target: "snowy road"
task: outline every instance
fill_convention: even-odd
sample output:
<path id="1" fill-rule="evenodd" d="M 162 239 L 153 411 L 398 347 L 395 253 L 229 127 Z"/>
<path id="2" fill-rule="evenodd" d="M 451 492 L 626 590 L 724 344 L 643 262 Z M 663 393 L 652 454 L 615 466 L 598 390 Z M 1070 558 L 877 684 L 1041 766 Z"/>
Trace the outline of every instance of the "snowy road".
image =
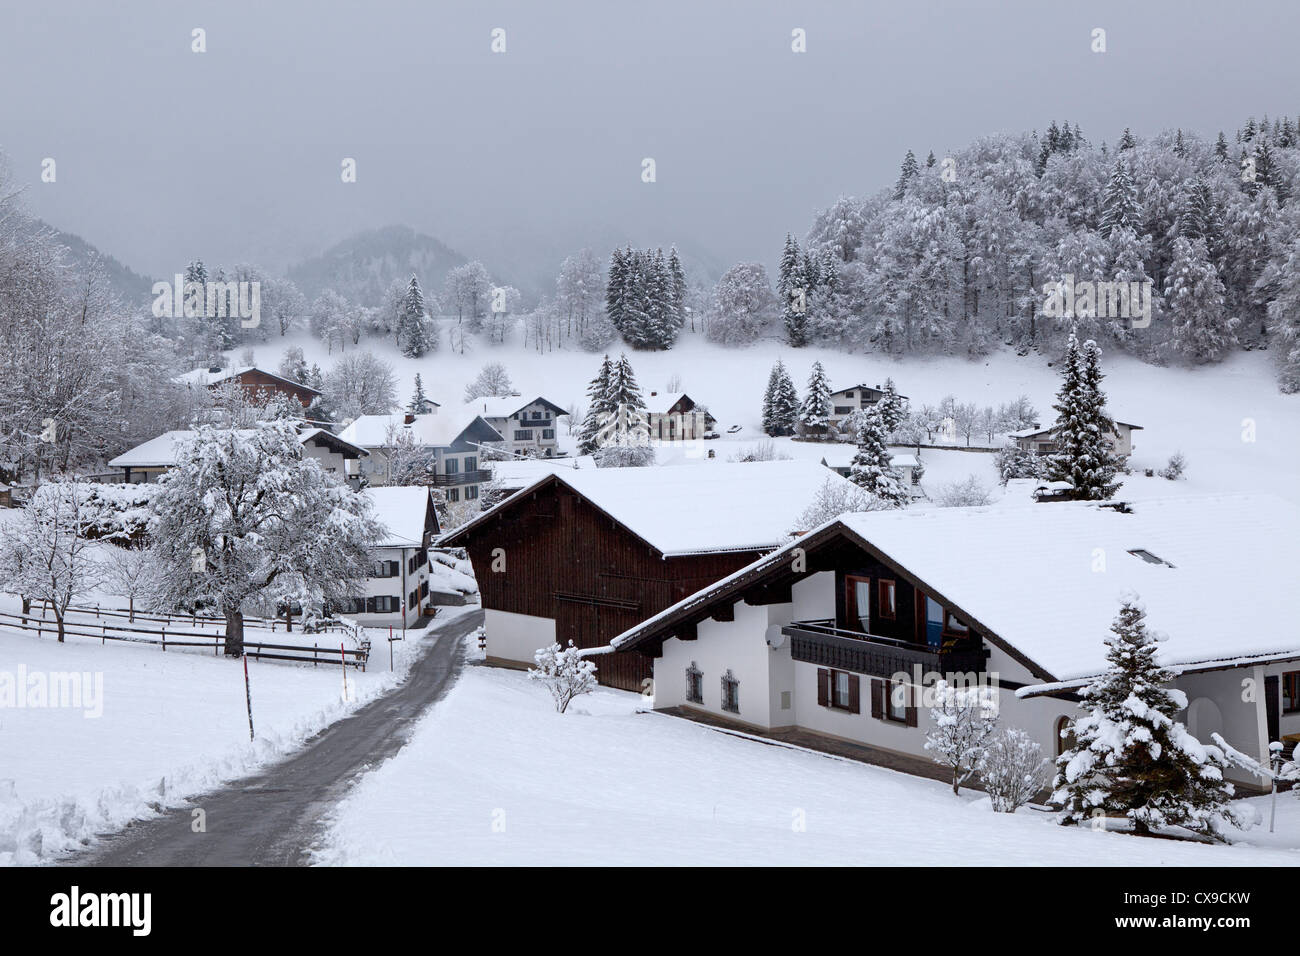
<path id="1" fill-rule="evenodd" d="M 407 680 L 387 695 L 373 701 L 316 736 L 294 755 L 264 772 L 199 797 L 150 821 L 131 825 L 92 850 L 65 861 L 74 865 L 109 866 L 209 866 L 296 865 L 304 862 L 321 816 L 339 801 L 359 775 L 396 753 L 406 742 L 412 723 L 450 688 L 462 665 L 461 637 L 483 622 L 481 610 L 450 619 L 427 638 L 432 646 L 412 665 Z M 198 831 L 198 810 L 202 810 L 203 831 Z"/>

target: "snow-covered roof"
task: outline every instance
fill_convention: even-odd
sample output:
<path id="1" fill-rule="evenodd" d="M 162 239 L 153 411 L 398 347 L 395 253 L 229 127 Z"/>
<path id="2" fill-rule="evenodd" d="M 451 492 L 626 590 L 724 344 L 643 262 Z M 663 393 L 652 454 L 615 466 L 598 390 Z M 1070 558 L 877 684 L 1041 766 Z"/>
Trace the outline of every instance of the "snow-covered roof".
<path id="1" fill-rule="evenodd" d="M 379 448 L 388 442 L 388 428 L 392 426 L 410 431 L 418 443 L 432 447 L 451 447 L 464 432 L 481 419 L 472 409 L 465 409 L 456 414 L 456 410 L 415 416 L 413 423 L 407 424 L 404 413 L 385 415 L 364 415 L 357 418 L 339 433 L 340 437 L 356 445 L 371 449 Z M 475 440 L 481 442 L 499 442 L 505 440 L 483 420 Z"/>
<path id="2" fill-rule="evenodd" d="M 1036 426 L 1007 433 L 1009 437 L 1020 439 L 1025 438 L 1035 437 L 1048 434 L 1055 431 L 1056 425 L 1054 424 L 1046 427 L 1040 427 Z M 1113 419 L 1116 425 L 1124 426 L 1132 430 L 1144 430 L 1142 426 L 1118 419 Z"/>
<path id="3" fill-rule="evenodd" d="M 241 366 L 214 370 L 206 367 L 198 368 L 174 377 L 170 380 L 175 384 L 210 387 L 235 378 L 252 371 L 268 376 L 296 389 L 319 395 L 319 391 L 303 384 L 287 379 L 280 375 L 254 366 Z"/>
<path id="4" fill-rule="evenodd" d="M 118 468 L 171 467 L 176 465 L 179 448 L 186 442 L 194 439 L 198 433 L 194 430 L 171 430 L 140 444 L 109 461 L 108 466 Z M 319 443 L 331 447 L 346 446 L 359 456 L 369 455 L 366 450 L 319 428 L 313 427 L 299 433 L 300 444 Z"/>
<path id="5" fill-rule="evenodd" d="M 524 408 L 534 404 L 541 404 L 556 415 L 568 415 L 567 410 L 540 395 L 526 400 L 516 395 L 504 397 L 479 397 L 468 403 L 464 409 L 487 419 L 508 419 Z"/>
<path id="6" fill-rule="evenodd" d="M 553 473 L 596 468 L 595 460 L 591 455 L 559 458 L 532 458 L 491 461 L 483 463 L 492 471 L 493 480 L 505 488 L 521 488 L 530 485 Z"/>
<path id="7" fill-rule="evenodd" d="M 785 551 L 796 545 L 810 548 L 817 537 L 839 525 L 912 575 L 966 617 L 1014 649 L 1051 680 L 1070 681 L 1099 674 L 1105 669 L 1105 640 L 1124 592 L 1135 592 L 1147 608 L 1149 628 L 1167 635 L 1157 654 L 1162 665 L 1181 668 L 1300 653 L 1300 629 L 1292 622 L 1296 567 L 1300 560 L 1300 508 L 1264 494 L 1166 498 L 1129 502 L 1129 514 L 1091 502 L 1045 503 L 1022 509 L 987 507 L 847 514 L 690 597 L 612 640 L 614 648 L 623 645 L 661 620 L 702 603 L 738 579 L 783 564 Z"/>
<path id="8" fill-rule="evenodd" d="M 667 414 L 680 401 L 685 398 L 693 405 L 693 402 L 685 392 L 671 392 L 667 393 L 659 393 L 645 397 L 647 413 Z"/>
<path id="9" fill-rule="evenodd" d="M 360 493 L 366 496 L 373 505 L 373 517 L 384 529 L 378 542 L 379 547 L 418 547 L 422 544 L 428 509 L 430 505 L 430 490 L 423 486 L 383 486 L 366 489 Z"/>
<path id="10" fill-rule="evenodd" d="M 370 453 L 364 448 L 354 444 L 320 427 L 311 427 L 299 433 L 299 440 L 301 444 L 318 444 L 341 453 L 349 453 L 358 457 L 366 457 Z"/>
<path id="11" fill-rule="evenodd" d="M 786 542 L 789 529 L 827 481 L 844 481 L 812 461 L 787 460 L 749 463 L 714 462 L 699 465 L 557 470 L 519 491 L 444 538 L 448 544 L 492 518 L 498 510 L 511 507 L 544 482 L 554 479 L 568 486 L 667 557 L 709 552 L 770 549 Z"/>
<path id="12" fill-rule="evenodd" d="M 253 366 L 242 366 L 238 367 L 224 368 L 214 371 L 206 367 L 198 368 L 174 377 L 171 381 L 176 384 L 211 386 L 239 376 L 253 369 Z"/>

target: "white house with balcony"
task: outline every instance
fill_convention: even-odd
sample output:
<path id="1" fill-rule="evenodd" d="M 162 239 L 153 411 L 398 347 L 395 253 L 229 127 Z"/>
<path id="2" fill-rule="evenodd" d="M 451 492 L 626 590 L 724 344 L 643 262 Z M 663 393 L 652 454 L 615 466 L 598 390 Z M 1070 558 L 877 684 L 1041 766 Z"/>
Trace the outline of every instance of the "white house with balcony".
<path id="1" fill-rule="evenodd" d="M 1178 718 L 1203 744 L 1219 733 L 1232 748 L 1267 763 L 1270 741 L 1281 741 L 1290 755 L 1300 738 L 1300 628 L 1293 613 L 1294 569 L 1300 561 L 1300 508 L 1276 498 L 1244 495 L 1153 499 L 1126 503 L 1068 502 L 1008 508 L 961 508 L 845 514 L 627 630 L 611 641 L 611 651 L 640 651 L 653 659 L 655 709 L 682 711 L 778 737 L 796 731 L 802 743 L 824 737 L 828 750 L 848 744 L 899 757 L 919 773 L 929 765 L 924 736 L 933 725 L 924 691 L 940 675 L 950 682 L 988 687 L 1001 724 L 1026 730 L 1049 758 L 1063 752 L 1073 719 L 1081 715 L 1079 691 L 1106 670 L 1106 639 L 1125 593 L 1135 593 L 1146 608 L 1148 629 L 1163 634 L 1157 661 L 1175 672 L 1172 687 L 1187 696 Z M 1262 786 L 1249 772 L 1233 769 L 1228 775 L 1246 788 Z"/>
<path id="2" fill-rule="evenodd" d="M 557 418 L 569 415 L 567 410 L 543 397 L 524 400 L 518 395 L 503 397 L 479 397 L 468 403 L 466 409 L 479 416 L 497 431 L 504 440 L 503 448 L 512 457 L 552 458 L 558 455 Z"/>
<path id="3" fill-rule="evenodd" d="M 429 488 L 420 486 L 391 486 L 365 489 L 361 492 L 372 504 L 374 518 L 381 525 L 382 533 L 371 555 L 371 568 L 361 594 L 351 597 L 335 610 L 365 626 L 398 628 L 414 625 L 420 618 L 429 594 L 429 568 L 428 549 L 432 540 L 440 531 Z"/>
<path id="4" fill-rule="evenodd" d="M 1056 426 L 1044 428 L 1036 425 L 1034 427 L 1010 433 L 1009 437 L 1013 439 L 1021 449 L 1040 455 L 1051 454 L 1057 452 Z M 1125 457 L 1131 455 L 1134 449 L 1133 432 L 1142 430 L 1142 426 L 1114 419 L 1112 431 L 1105 436 L 1115 454 Z"/>
<path id="5" fill-rule="evenodd" d="M 479 499 L 484 485 L 490 480 L 490 473 L 483 465 L 484 453 L 502 447 L 503 437 L 478 415 L 467 409 L 458 416 L 448 411 L 425 415 L 405 414 L 360 416 L 342 431 L 339 436 L 369 451 L 369 457 L 357 463 L 359 473 L 371 487 L 383 486 L 401 480 L 443 488 L 449 503 Z M 403 470 L 403 475 L 395 474 L 395 469 Z"/>

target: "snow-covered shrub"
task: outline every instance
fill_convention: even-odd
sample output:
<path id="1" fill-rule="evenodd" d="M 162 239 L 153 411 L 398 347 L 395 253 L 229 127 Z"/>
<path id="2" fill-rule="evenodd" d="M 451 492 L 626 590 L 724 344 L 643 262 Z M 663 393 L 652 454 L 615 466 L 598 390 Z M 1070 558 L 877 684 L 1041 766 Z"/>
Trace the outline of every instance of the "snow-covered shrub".
<path id="1" fill-rule="evenodd" d="M 745 446 L 728 458 L 729 462 L 762 462 L 780 460 L 789 460 L 790 456 L 777 450 L 774 441 L 759 441 L 753 445 Z"/>
<path id="2" fill-rule="evenodd" d="M 1199 742 L 1172 716 L 1188 706 L 1185 692 L 1165 687 L 1174 675 L 1156 664 L 1157 637 L 1146 629 L 1145 610 L 1135 594 L 1124 595 L 1107 641 L 1108 670 L 1083 690 L 1081 707 L 1088 712 L 1074 721 L 1075 744 L 1058 757 L 1052 800 L 1063 805 L 1061 824 L 1081 824 L 1097 815 L 1128 817 L 1136 833 L 1145 834 L 1159 828 L 1179 826 L 1221 841 L 1228 826 L 1248 827 L 1254 818 L 1229 803 L 1235 788 L 1223 778 L 1228 757 L 1220 747 Z"/>
<path id="3" fill-rule="evenodd" d="M 973 474 L 963 480 L 946 483 L 937 490 L 934 501 L 941 507 L 963 507 L 989 505 L 992 500 L 991 489 Z"/>
<path id="4" fill-rule="evenodd" d="M 931 715 L 936 725 L 926 736 L 924 746 L 936 763 L 951 768 L 953 793 L 959 794 L 960 785 L 970 778 L 980 765 L 986 745 L 996 726 L 996 722 L 986 688 L 974 687 L 955 687 L 940 679 L 934 686 L 935 705 L 931 709 Z"/>
<path id="5" fill-rule="evenodd" d="M 558 643 L 536 650 L 534 657 L 537 666 L 528 671 L 529 678 L 543 684 L 553 697 L 558 712 L 563 713 L 574 698 L 592 691 L 597 685 L 595 663 L 582 657 L 580 649 L 570 640 L 567 648 L 562 649 Z"/>
<path id="6" fill-rule="evenodd" d="M 1045 463 L 1042 458 L 1012 440 L 1003 445 L 995 455 L 995 465 L 999 474 L 1000 482 L 1004 485 L 1011 479 L 1031 478 L 1037 479 L 1046 477 Z"/>
<path id="7" fill-rule="evenodd" d="M 1036 793 L 1050 785 L 1052 778 L 1052 762 L 1043 757 L 1040 746 L 1024 731 L 1018 728 L 1004 728 L 995 733 L 987 743 L 978 768 L 980 781 L 990 796 L 994 812 L 1013 812 L 1030 801 Z"/>
<path id="8" fill-rule="evenodd" d="M 150 501 L 157 489 L 157 485 L 145 484 L 123 484 L 83 483 L 83 504 L 87 526 L 87 537 L 106 540 L 122 546 L 142 538 L 152 517 Z"/>
<path id="9" fill-rule="evenodd" d="M 654 447 L 648 444 L 633 443 L 629 444 L 611 444 L 598 448 L 593 455 L 597 468 L 639 467 L 653 465 L 656 459 L 656 453 Z"/>
<path id="10" fill-rule="evenodd" d="M 812 502 L 799 516 L 790 530 L 791 534 L 804 533 L 839 515 L 847 513 L 885 510 L 890 506 L 853 483 L 828 477 L 818 490 Z"/>
<path id="11" fill-rule="evenodd" d="M 1161 477 L 1171 481 L 1181 479 L 1186 467 L 1186 462 L 1185 458 L 1181 452 L 1176 452 L 1169 458 L 1165 467 L 1158 470 L 1157 474 Z"/>

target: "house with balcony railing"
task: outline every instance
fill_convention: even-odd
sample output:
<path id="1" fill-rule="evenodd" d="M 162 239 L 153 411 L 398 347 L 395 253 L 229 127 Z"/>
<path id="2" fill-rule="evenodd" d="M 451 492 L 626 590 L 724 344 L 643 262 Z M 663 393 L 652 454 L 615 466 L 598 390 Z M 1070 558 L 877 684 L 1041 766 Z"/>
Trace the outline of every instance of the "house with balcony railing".
<path id="1" fill-rule="evenodd" d="M 375 487 L 393 484 L 421 484 L 442 489 L 449 503 L 478 500 L 492 475 L 483 465 L 484 457 L 503 446 L 503 437 L 483 419 L 467 410 L 458 415 L 444 411 L 425 415 L 407 413 L 360 416 L 340 432 L 340 437 L 366 449 L 369 457 L 356 463 L 358 474 L 366 479 L 366 484 Z"/>
<path id="2" fill-rule="evenodd" d="M 845 742 L 922 766 L 926 731 L 933 727 L 926 692 L 940 676 L 951 684 L 986 687 L 1003 724 L 1028 731 L 1049 758 L 1062 752 L 1084 688 L 1106 670 L 1106 641 L 1123 592 L 1135 592 L 1147 608 L 1149 629 L 1165 634 L 1158 656 L 1188 701 L 1178 719 L 1203 743 L 1219 733 L 1234 749 L 1266 762 L 1270 741 L 1281 741 L 1289 754 L 1300 739 L 1300 629 L 1290 611 L 1300 529 L 1300 508 L 1268 496 L 1203 496 L 1140 501 L 877 512 L 842 515 L 627 630 L 610 641 L 611 652 L 639 651 L 653 661 L 654 707 L 776 735 L 797 732 L 799 742 L 841 749 Z M 1249 788 L 1260 784 L 1245 771 L 1233 770 L 1234 782 Z"/>
<path id="3" fill-rule="evenodd" d="M 549 458 L 558 456 L 557 418 L 568 415 L 567 410 L 541 396 L 526 400 L 517 395 L 505 397 L 480 397 L 468 403 L 467 408 L 494 428 L 504 439 L 503 447 L 512 458 L 530 457 Z"/>

